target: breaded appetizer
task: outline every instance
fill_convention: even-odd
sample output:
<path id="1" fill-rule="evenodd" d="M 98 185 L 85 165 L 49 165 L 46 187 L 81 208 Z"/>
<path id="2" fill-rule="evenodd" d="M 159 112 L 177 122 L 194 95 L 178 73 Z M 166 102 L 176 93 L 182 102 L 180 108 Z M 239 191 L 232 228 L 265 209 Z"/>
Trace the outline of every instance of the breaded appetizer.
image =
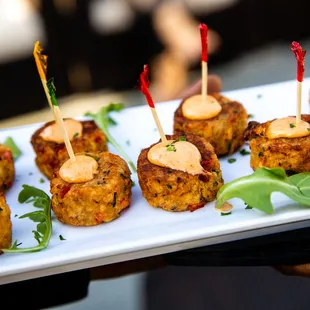
<path id="1" fill-rule="evenodd" d="M 13 155 L 11 149 L 4 145 L 0 145 L 0 193 L 4 192 L 12 186 L 14 182 L 15 176 L 15 169 Z"/>
<path id="2" fill-rule="evenodd" d="M 137 166 L 139 183 L 144 197 L 151 206 L 169 211 L 179 212 L 182 211 L 193 211 L 204 206 L 206 203 L 214 200 L 219 189 L 223 184 L 222 174 L 219 161 L 211 144 L 201 137 L 189 134 L 184 135 L 167 135 L 168 145 L 163 144 L 163 142 L 156 143 L 147 148 L 142 150 L 138 158 Z"/>
<path id="3" fill-rule="evenodd" d="M 10 215 L 11 217 L 11 212 L 9 206 L 7 205 L 5 197 L 3 193 L 0 193 L 0 255 L 1 253 L 1 249 L 9 248 L 11 246 L 12 238 L 12 225 Z"/>
<path id="4" fill-rule="evenodd" d="M 250 164 L 253 170 L 263 167 L 273 168 L 280 167 L 284 169 L 288 175 L 303 172 L 310 172 L 310 115 L 301 115 L 301 121 L 297 126 L 295 117 L 289 117 L 268 121 L 264 123 L 259 123 L 254 121 L 250 122 L 246 131 L 245 132 L 245 138 L 249 143 L 251 151 L 251 157 Z"/>
<path id="5" fill-rule="evenodd" d="M 80 153 L 75 155 L 77 161 L 73 162 L 69 159 L 64 162 L 56 172 L 50 184 L 50 191 L 52 195 L 52 208 L 58 220 L 63 223 L 76 226 L 93 226 L 112 221 L 120 216 L 121 211 L 130 206 L 132 193 L 131 190 L 132 184 L 131 177 L 131 173 L 127 164 L 122 158 L 117 155 L 106 152 L 98 153 Z"/>
<path id="6" fill-rule="evenodd" d="M 59 129 L 57 124 L 53 121 L 47 123 L 36 131 L 31 138 L 31 143 L 36 154 L 35 162 L 40 171 L 49 179 L 52 179 L 55 169 L 57 169 L 62 161 L 69 158 L 64 141 L 63 136 Z M 64 120 L 64 121 L 73 150 L 74 153 L 83 152 L 99 152 L 108 150 L 107 140 L 103 132 L 99 129 L 94 121 L 80 121 L 68 118 Z"/>
<path id="7" fill-rule="evenodd" d="M 247 112 L 241 103 L 229 99 L 216 92 L 211 96 L 207 96 L 204 101 L 201 94 L 185 98 L 175 112 L 174 117 L 174 134 L 194 134 L 203 137 L 213 145 L 215 153 L 219 156 L 232 154 L 244 144 L 244 132 L 247 126 L 248 118 Z"/>

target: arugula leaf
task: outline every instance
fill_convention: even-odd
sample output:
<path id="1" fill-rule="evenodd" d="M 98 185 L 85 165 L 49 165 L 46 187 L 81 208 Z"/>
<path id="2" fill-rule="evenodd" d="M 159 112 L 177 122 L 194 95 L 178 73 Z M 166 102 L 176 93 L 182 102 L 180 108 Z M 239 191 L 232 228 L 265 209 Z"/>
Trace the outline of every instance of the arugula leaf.
<path id="1" fill-rule="evenodd" d="M 37 246 L 26 248 L 18 248 L 18 246 L 22 244 L 17 244 L 17 239 L 9 249 L 0 249 L 5 253 L 23 253 L 36 252 L 45 249 L 49 244 L 52 233 L 51 208 L 51 201 L 49 196 L 43 191 L 35 187 L 24 184 L 21 192 L 19 193 L 18 200 L 21 203 L 32 203 L 37 208 L 42 210 L 38 210 L 31 212 L 27 213 L 19 217 L 21 219 L 28 218 L 34 222 L 37 223 L 36 230 L 33 230 L 34 238 L 37 240 L 38 244 Z"/>
<path id="2" fill-rule="evenodd" d="M 269 168 L 263 167 L 258 169 L 251 175 L 239 178 L 228 183 L 221 187 L 218 192 L 216 206 L 219 208 L 226 201 L 233 198 L 240 198 L 247 204 L 268 214 L 272 214 L 274 210 L 271 200 L 271 194 L 274 192 L 280 192 L 297 202 L 304 205 L 310 206 L 310 173 L 302 173 L 288 177 L 286 174 L 284 169 L 280 168 Z"/>
<path id="3" fill-rule="evenodd" d="M 7 137 L 3 143 L 5 145 L 11 149 L 14 161 L 16 161 L 22 154 L 21 150 L 18 147 L 15 143 L 13 139 L 14 138 L 8 137 Z"/>
<path id="4" fill-rule="evenodd" d="M 119 112 L 124 109 L 125 106 L 121 103 L 110 103 L 110 104 L 101 108 L 98 113 L 94 113 L 88 112 L 84 115 L 90 117 L 94 119 L 98 126 L 104 133 L 108 140 L 128 163 L 135 173 L 137 170 L 133 162 L 132 161 L 121 147 L 111 135 L 109 132 L 108 127 L 111 126 L 116 125 L 116 124 L 115 120 L 110 117 L 109 113 L 114 112 Z"/>

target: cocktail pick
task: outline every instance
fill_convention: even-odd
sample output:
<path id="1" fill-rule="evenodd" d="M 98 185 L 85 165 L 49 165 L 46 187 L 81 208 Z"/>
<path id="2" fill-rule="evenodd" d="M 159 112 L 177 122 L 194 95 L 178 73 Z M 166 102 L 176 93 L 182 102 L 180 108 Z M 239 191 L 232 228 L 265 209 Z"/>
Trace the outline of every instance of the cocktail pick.
<path id="1" fill-rule="evenodd" d="M 165 135 L 159 119 L 156 111 L 154 102 L 151 95 L 149 91 L 149 87 L 150 83 L 148 75 L 149 70 L 147 65 L 144 65 L 144 69 L 142 73 L 140 74 L 139 87 L 140 91 L 144 94 L 148 104 L 150 108 L 155 122 L 160 135 L 162 141 L 165 145 L 169 143 L 168 142 L 167 139 Z"/>

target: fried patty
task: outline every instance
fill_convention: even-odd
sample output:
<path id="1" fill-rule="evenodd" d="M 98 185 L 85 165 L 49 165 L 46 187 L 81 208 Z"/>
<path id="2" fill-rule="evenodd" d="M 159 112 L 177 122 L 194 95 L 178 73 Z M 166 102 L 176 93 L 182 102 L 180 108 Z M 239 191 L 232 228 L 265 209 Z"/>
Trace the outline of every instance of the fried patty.
<path id="1" fill-rule="evenodd" d="M 11 149 L 4 145 L 0 145 L 0 193 L 1 193 L 8 189 L 13 185 L 15 177 L 15 169 L 13 157 Z"/>
<path id="2" fill-rule="evenodd" d="M 65 182 L 59 175 L 59 168 L 55 173 L 55 177 L 51 180 L 50 187 L 50 191 L 52 195 L 52 208 L 58 220 L 63 223 L 76 226 L 92 226 L 111 221 L 119 217 L 122 210 L 130 206 L 132 193 L 131 189 L 132 185 L 131 177 L 131 173 L 127 164 L 122 158 L 117 155 L 107 152 L 90 154 L 98 161 L 98 172 L 92 180 L 84 183 L 78 183 L 74 184 Z"/>
<path id="3" fill-rule="evenodd" d="M 218 93 L 215 93 L 211 95 L 215 97 L 222 107 L 221 113 L 212 119 L 202 120 L 192 120 L 185 117 L 182 112 L 182 106 L 186 99 L 183 100 L 175 112 L 174 117 L 174 134 L 180 134 L 189 133 L 204 137 L 207 141 L 211 143 L 214 148 L 215 152 L 218 156 L 232 154 L 244 144 L 244 140 L 243 136 L 247 125 L 248 116 L 246 111 L 242 104 L 236 101 L 233 101 L 225 97 Z"/>
<path id="4" fill-rule="evenodd" d="M 35 162 L 41 173 L 45 175 L 49 179 L 51 179 L 55 170 L 63 160 L 69 158 L 66 148 L 65 143 L 58 143 L 46 141 L 39 134 L 47 127 L 54 123 L 54 121 L 47 123 L 36 131 L 33 135 L 31 139 L 31 143 L 36 154 Z M 81 137 L 75 137 L 71 142 L 74 153 L 85 152 L 99 152 L 108 150 L 107 140 L 103 132 L 99 129 L 94 121 L 82 121 L 83 128 L 83 132 Z"/>
<path id="5" fill-rule="evenodd" d="M 144 197 L 151 206 L 169 211 L 179 212 L 182 211 L 193 211 L 204 206 L 206 203 L 214 200 L 219 189 L 223 184 L 222 174 L 219 161 L 211 144 L 201 137 L 189 134 L 185 135 L 187 141 L 195 145 L 198 149 L 202 157 L 201 166 L 205 169 L 206 173 L 198 175 L 192 175 L 185 172 L 155 165 L 148 160 L 147 153 L 154 144 L 149 147 L 142 150 L 138 158 L 137 169 L 139 183 Z M 166 136 L 168 140 L 178 140 L 181 135 Z"/>
<path id="6" fill-rule="evenodd" d="M 280 167 L 284 169 L 288 175 L 303 172 L 310 172 L 310 136 L 294 138 L 283 138 L 269 139 L 266 135 L 267 130 L 273 119 L 264 123 L 260 123 L 252 121 L 248 124 L 248 128 L 245 132 L 245 140 L 249 141 L 249 145 L 251 150 L 251 155 L 250 164 L 253 170 L 255 170 L 261 167 L 266 167 L 271 168 Z M 310 121 L 310 115 L 302 115 L 301 119 L 309 123 Z"/>
<path id="7" fill-rule="evenodd" d="M 11 246 L 12 238 L 12 228 L 11 217 L 10 219 L 11 212 L 9 206 L 7 205 L 5 197 L 3 193 L 1 194 L 0 195 L 0 255 L 1 253 L 1 249 L 9 248 Z"/>

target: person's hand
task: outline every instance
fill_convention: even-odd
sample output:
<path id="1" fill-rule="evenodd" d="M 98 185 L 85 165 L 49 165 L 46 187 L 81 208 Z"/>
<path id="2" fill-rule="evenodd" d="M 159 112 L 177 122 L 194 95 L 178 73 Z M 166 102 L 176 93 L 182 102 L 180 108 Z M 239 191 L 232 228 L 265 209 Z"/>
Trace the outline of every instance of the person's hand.
<path id="1" fill-rule="evenodd" d="M 310 278 L 310 263 L 305 264 L 291 266 L 287 266 L 283 265 L 274 267 L 277 271 L 281 272 L 283 275 L 292 276 L 298 276 L 303 277 Z"/>

